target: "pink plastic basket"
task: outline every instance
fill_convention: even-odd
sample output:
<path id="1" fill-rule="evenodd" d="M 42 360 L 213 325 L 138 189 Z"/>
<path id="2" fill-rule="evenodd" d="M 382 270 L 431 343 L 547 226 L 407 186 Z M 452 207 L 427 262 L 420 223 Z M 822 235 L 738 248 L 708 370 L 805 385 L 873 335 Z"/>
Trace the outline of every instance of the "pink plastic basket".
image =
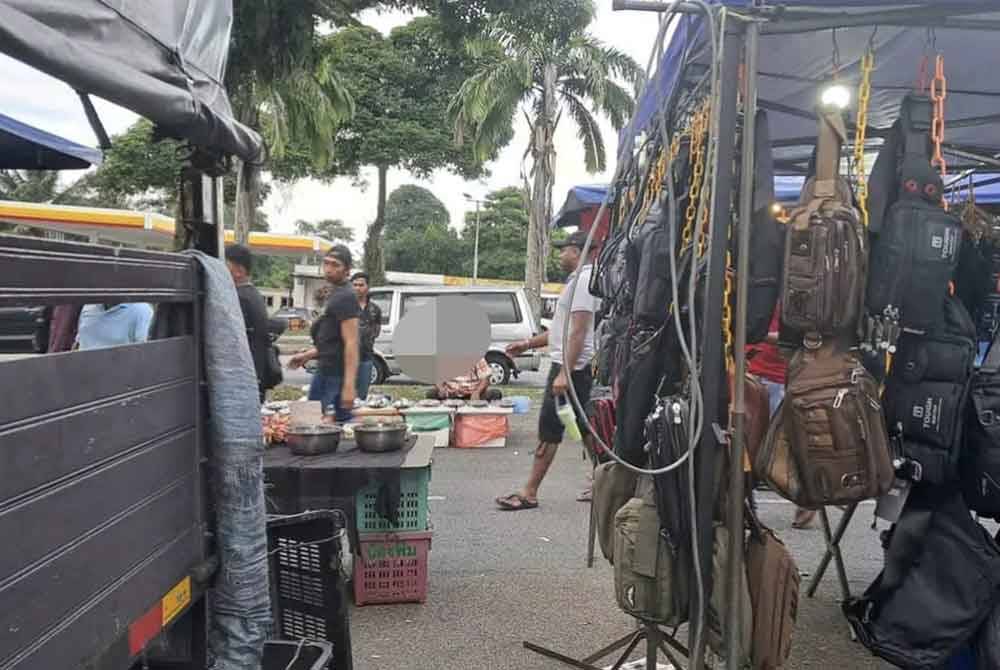
<path id="1" fill-rule="evenodd" d="M 360 536 L 360 557 L 354 560 L 354 592 L 357 605 L 384 604 L 413 602 L 420 603 L 426 602 L 428 585 L 428 564 L 432 533 L 426 532 L 367 534 Z"/>

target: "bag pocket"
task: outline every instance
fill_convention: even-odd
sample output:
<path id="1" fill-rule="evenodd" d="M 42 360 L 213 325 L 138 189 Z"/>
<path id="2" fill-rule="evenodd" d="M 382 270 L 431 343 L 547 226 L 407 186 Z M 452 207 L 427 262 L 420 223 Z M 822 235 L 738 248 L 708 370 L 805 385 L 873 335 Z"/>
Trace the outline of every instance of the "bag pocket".
<path id="1" fill-rule="evenodd" d="M 627 614 L 645 620 L 669 626 L 678 625 L 687 619 L 687 606 L 679 607 L 675 603 L 675 590 L 680 583 L 674 574 L 674 560 L 660 534 L 658 518 L 654 507 L 646 504 L 641 498 L 636 497 L 628 501 L 615 516 L 614 571 L 614 581 L 616 600 L 620 608 Z"/>
<path id="2" fill-rule="evenodd" d="M 903 438 L 948 451 L 957 448 L 956 442 L 962 419 L 963 402 L 965 390 L 963 385 L 944 382 L 924 382 L 917 384 L 896 383 L 891 379 L 886 391 L 887 422 L 892 431 L 901 425 Z"/>
<path id="3" fill-rule="evenodd" d="M 602 552 L 607 560 L 614 564 L 615 534 L 615 519 L 618 512 L 635 494 L 637 474 L 615 462 L 599 465 L 594 472 L 593 487 L 593 502 L 597 535 Z"/>
<path id="4" fill-rule="evenodd" d="M 904 333 L 900 338 L 893 366 L 894 374 L 908 384 L 915 384 L 925 381 L 933 381 L 963 383 L 969 378 L 975 358 L 975 347 L 971 340 L 960 338 L 920 336 Z"/>

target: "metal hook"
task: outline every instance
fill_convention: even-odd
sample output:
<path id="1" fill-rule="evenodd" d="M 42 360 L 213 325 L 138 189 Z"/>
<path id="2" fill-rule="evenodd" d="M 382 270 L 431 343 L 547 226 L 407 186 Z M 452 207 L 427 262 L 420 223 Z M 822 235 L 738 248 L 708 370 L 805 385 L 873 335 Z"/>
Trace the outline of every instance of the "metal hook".
<path id="1" fill-rule="evenodd" d="M 838 76 L 841 68 L 841 57 L 837 33 L 837 28 L 833 28 L 832 33 L 833 59 L 833 67 L 834 77 Z"/>

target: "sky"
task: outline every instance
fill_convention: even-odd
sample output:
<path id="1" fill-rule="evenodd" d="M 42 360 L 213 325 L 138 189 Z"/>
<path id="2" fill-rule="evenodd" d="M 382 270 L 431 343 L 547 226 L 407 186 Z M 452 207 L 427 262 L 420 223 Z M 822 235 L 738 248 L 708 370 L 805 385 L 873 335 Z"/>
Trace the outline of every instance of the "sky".
<path id="1" fill-rule="evenodd" d="M 292 232 L 296 220 L 341 219 L 355 231 L 355 247 L 360 247 L 367 226 L 374 218 L 376 210 L 375 172 L 371 170 L 361 175 L 370 185 L 360 189 L 350 178 L 339 179 L 330 184 L 305 179 L 292 185 L 275 185 L 264 208 L 274 232 Z M 6 83 L 0 90 L 0 110 L 9 116 L 80 143 L 94 147 L 96 142 L 76 94 L 66 85 L 0 54 L 0 79 Z M 489 167 L 491 175 L 482 181 L 470 182 L 441 170 L 428 180 L 419 180 L 403 170 L 390 170 L 388 180 L 389 192 L 403 184 L 417 184 L 428 189 L 444 202 L 451 216 L 452 226 L 460 229 L 464 224 L 465 213 L 475 208 L 462 194 L 481 199 L 492 190 L 521 184 L 522 159 L 528 140 L 527 124 L 519 117 L 514 140 Z M 629 54 L 645 68 L 656 34 L 656 14 L 612 11 L 610 0 L 602 1 L 590 31 L 599 38 Z M 554 206 L 558 209 L 570 188 L 576 184 L 603 183 L 609 180 L 615 166 L 609 165 L 608 174 L 588 174 L 584 165 L 584 153 L 571 123 L 561 123 L 556 138 L 557 159 Z M 107 130 L 112 135 L 126 130 L 138 117 L 128 111 L 98 99 L 94 102 Z M 364 22 L 384 32 L 407 22 L 413 15 L 397 12 L 379 14 L 371 12 L 361 16 Z M 617 134 L 606 120 L 601 120 L 609 156 L 615 156 Z"/>

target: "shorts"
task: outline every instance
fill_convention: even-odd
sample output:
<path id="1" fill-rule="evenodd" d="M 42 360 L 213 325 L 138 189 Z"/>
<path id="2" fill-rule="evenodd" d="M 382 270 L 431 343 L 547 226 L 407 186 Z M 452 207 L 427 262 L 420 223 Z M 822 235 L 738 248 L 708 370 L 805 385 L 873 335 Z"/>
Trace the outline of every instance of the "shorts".
<path id="1" fill-rule="evenodd" d="M 552 385 L 562 368 L 560 364 L 552 363 L 546 384 L 539 419 L 539 426 L 538 430 L 540 442 L 551 444 L 559 444 L 563 440 L 565 429 L 557 413 L 558 406 L 552 392 Z M 593 383 L 591 366 L 572 372 L 572 380 L 581 406 L 587 407 L 590 399 Z M 589 434 L 588 422 L 585 414 L 582 418 L 577 411 L 577 423 L 583 436 Z M 573 400 L 566 398 L 570 403 Z"/>

